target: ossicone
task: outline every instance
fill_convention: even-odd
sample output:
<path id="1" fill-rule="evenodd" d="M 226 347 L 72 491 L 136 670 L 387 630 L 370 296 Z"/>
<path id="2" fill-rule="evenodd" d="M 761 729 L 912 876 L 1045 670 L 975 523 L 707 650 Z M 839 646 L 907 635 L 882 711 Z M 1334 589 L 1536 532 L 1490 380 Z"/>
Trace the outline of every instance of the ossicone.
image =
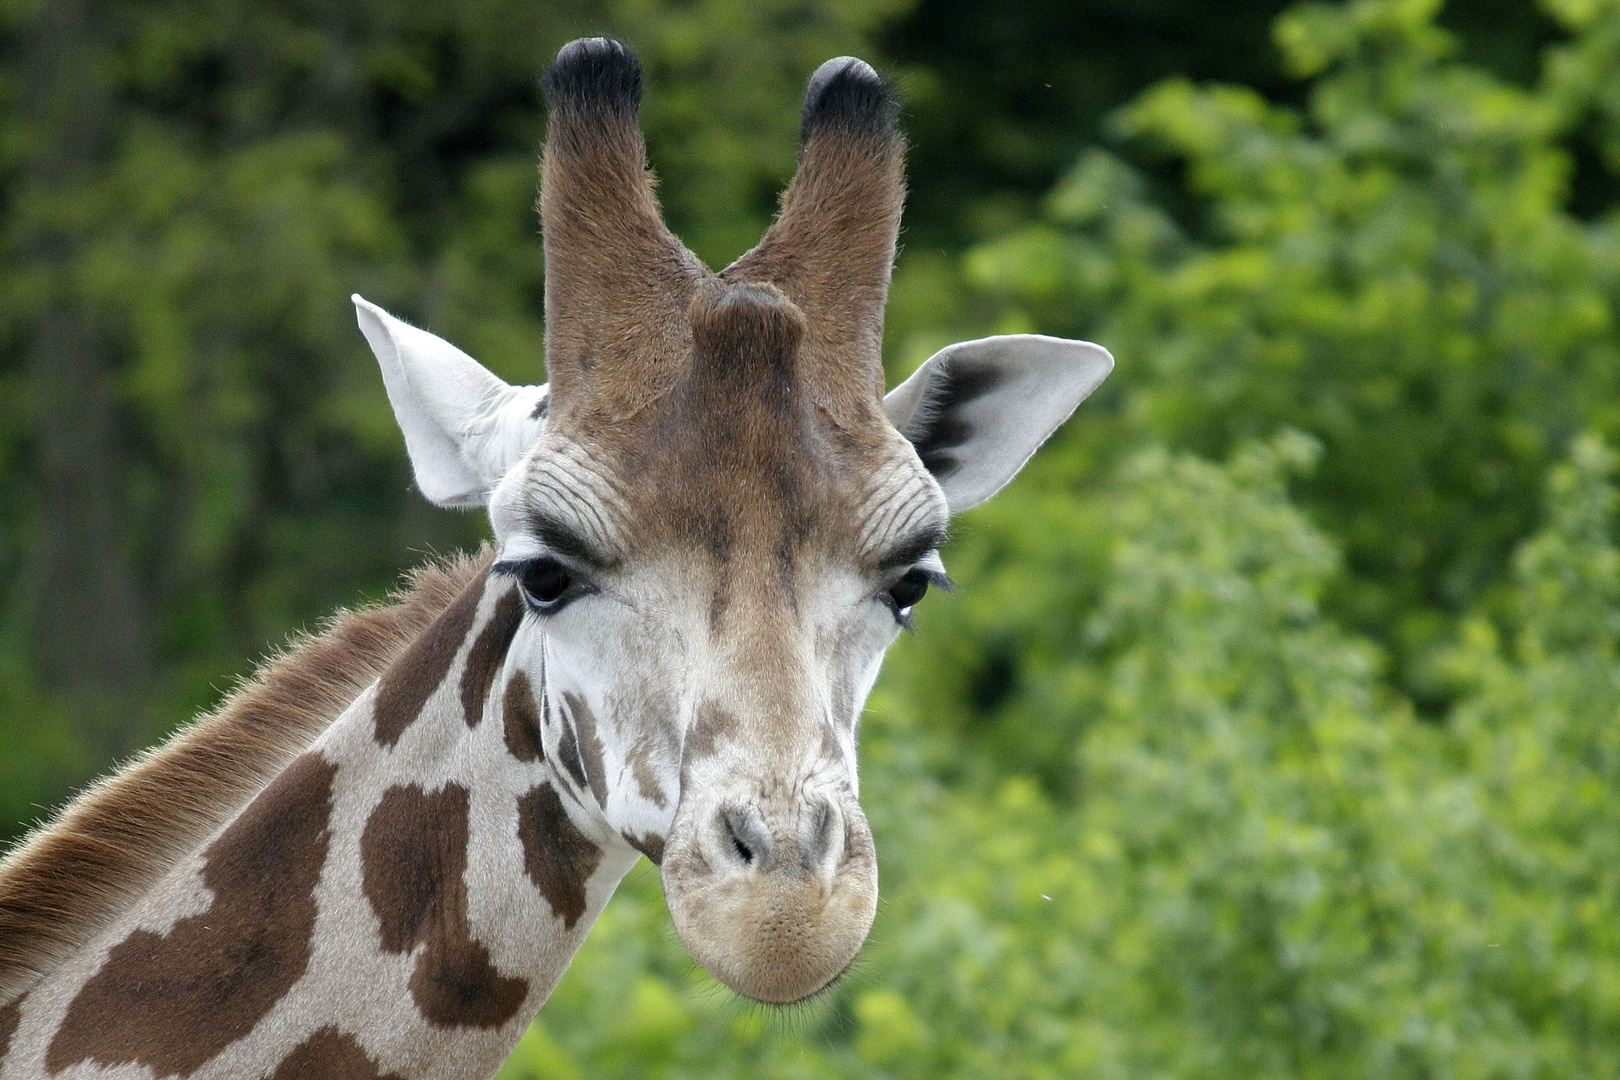
<path id="1" fill-rule="evenodd" d="M 826 61 L 812 75 L 807 85 L 801 121 L 800 142 L 806 144 L 818 131 L 829 130 L 845 136 L 872 135 L 881 137 L 898 135 L 899 100 L 888 83 L 867 63 L 857 58 L 845 56 Z"/>
<path id="2" fill-rule="evenodd" d="M 663 387 L 690 347 L 684 319 L 686 304 L 704 268 L 664 226 L 647 169 L 645 147 L 636 119 L 642 88 L 641 67 L 633 51 L 622 42 L 602 37 L 577 40 L 563 47 L 541 81 L 550 109 L 540 199 L 545 251 L 546 362 L 551 378 L 553 419 L 562 424 L 577 408 L 611 415 L 628 414 Z"/>
<path id="3" fill-rule="evenodd" d="M 582 111 L 594 108 L 606 109 L 616 113 L 634 115 L 639 108 L 642 90 L 641 65 L 634 51 L 621 41 L 607 37 L 577 39 L 564 46 L 541 80 L 548 107 L 553 111 Z"/>
<path id="4" fill-rule="evenodd" d="M 727 283 L 710 278 L 695 291 L 689 310 L 695 352 L 701 364 L 721 364 L 732 367 L 761 363 L 784 369 L 790 366 L 806 331 L 806 318 L 799 308 L 775 285 L 762 282 Z"/>

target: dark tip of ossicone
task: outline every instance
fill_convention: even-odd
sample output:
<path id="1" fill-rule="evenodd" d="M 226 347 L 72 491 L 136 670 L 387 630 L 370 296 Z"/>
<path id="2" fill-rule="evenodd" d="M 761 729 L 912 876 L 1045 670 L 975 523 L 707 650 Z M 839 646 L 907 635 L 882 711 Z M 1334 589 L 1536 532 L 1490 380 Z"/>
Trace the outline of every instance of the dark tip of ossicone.
<path id="1" fill-rule="evenodd" d="M 542 77 L 541 84 L 549 108 L 553 110 L 604 106 L 617 111 L 633 113 L 638 109 L 642 90 L 641 65 L 634 51 L 624 43 L 609 37 L 578 38 L 560 49 L 555 60 Z"/>
<path id="2" fill-rule="evenodd" d="M 845 56 L 826 61 L 811 76 L 805 94 L 800 133 L 801 146 L 818 131 L 830 128 L 846 134 L 890 134 L 898 129 L 899 101 L 889 84 L 869 65 L 858 58 Z"/>

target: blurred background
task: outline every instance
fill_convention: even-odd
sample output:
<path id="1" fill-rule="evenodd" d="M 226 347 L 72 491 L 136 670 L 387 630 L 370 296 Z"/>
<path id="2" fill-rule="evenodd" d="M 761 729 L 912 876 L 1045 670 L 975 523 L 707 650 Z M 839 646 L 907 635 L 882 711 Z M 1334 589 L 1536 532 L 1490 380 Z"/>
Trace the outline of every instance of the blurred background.
<path id="1" fill-rule="evenodd" d="M 742 1005 L 696 968 L 675 940 L 649 863 L 635 869 L 502 1077 L 1200 1077 L 1599 1077 L 1620 1075 L 1620 566 L 1613 520 L 1620 389 L 1620 2 L 1606 0 L 1371 0 L 1295 6 L 1256 0 L 0 0 L 0 838 L 14 837 L 85 782 L 215 703 L 264 654 L 335 609 L 383 597 L 407 567 L 485 537 L 482 516 L 434 510 L 413 492 L 402 443 L 347 298 L 355 290 L 455 341 L 510 381 L 542 380 L 542 257 L 533 205 L 544 116 L 535 76 L 565 40 L 608 31 L 633 43 L 647 68 L 643 122 L 669 223 L 713 267 L 755 242 L 793 168 L 800 91 L 822 59 L 857 53 L 896 79 L 905 101 L 911 192 L 886 329 L 891 381 L 950 340 L 1016 330 L 1091 338 L 1115 352 L 1117 373 L 1005 493 L 959 520 L 945 559 L 962 589 L 929 599 L 891 658 L 864 725 L 863 794 L 878 840 L 884 897 L 864 960 L 814 1003 L 780 1014 Z"/>

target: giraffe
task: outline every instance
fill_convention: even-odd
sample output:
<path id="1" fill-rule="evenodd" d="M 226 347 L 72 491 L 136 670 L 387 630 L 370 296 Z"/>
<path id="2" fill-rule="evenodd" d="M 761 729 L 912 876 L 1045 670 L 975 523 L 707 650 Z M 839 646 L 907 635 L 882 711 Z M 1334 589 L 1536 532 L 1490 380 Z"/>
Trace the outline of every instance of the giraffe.
<path id="1" fill-rule="evenodd" d="M 852 965 L 873 920 L 878 886 L 873 840 L 857 799 L 856 744 L 861 710 L 886 652 L 930 586 L 949 586 L 939 552 L 950 516 L 992 496 L 1110 372 L 1113 359 L 1099 346 L 1026 334 L 950 345 L 885 396 L 878 349 L 904 190 L 897 101 L 865 62 L 841 57 L 818 68 L 806 88 L 798 169 L 762 242 L 723 271 L 711 273 L 665 228 L 654 199 L 639 127 L 640 66 L 626 45 L 600 37 L 565 45 L 543 79 L 550 119 L 542 166 L 547 385 L 509 387 L 452 345 L 354 296 L 422 493 L 437 505 L 485 508 L 495 539 L 480 553 L 422 569 L 392 604 L 345 614 L 271 662 L 212 714 L 77 799 L 0 862 L 0 1078 L 488 1078 L 544 1002 L 621 877 L 643 855 L 658 865 L 674 927 L 696 961 L 740 995 L 770 1004 L 797 1001 L 826 987 Z"/>

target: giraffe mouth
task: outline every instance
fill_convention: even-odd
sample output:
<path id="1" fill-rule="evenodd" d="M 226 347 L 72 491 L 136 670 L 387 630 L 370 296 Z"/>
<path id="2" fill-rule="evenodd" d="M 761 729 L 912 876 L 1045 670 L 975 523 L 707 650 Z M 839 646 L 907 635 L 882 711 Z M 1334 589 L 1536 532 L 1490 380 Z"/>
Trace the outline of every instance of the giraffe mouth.
<path id="1" fill-rule="evenodd" d="M 877 868 L 869 827 L 857 804 L 851 799 L 835 813 L 839 827 L 832 849 L 737 825 L 733 811 L 678 816 L 661 867 L 665 894 L 677 934 L 698 963 L 737 994 L 767 1004 L 789 1004 L 817 994 L 847 972 L 860 952 L 876 914 Z M 718 824 L 712 829 L 697 825 L 706 818 Z"/>

